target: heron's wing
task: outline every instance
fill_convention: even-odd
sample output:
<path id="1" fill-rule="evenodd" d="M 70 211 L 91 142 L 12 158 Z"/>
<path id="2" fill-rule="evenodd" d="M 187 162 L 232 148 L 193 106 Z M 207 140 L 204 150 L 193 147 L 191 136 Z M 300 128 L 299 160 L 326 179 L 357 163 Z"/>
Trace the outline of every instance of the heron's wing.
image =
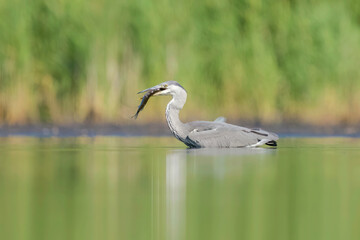
<path id="1" fill-rule="evenodd" d="M 279 139 L 278 135 L 274 133 L 263 130 L 259 128 L 253 128 L 248 130 L 250 130 L 250 132 L 251 132 L 258 135 L 261 135 L 275 141 Z"/>
<path id="2" fill-rule="evenodd" d="M 214 122 L 221 122 L 225 123 L 226 122 L 226 118 L 222 116 L 219 117 L 214 120 Z"/>
<path id="3" fill-rule="evenodd" d="M 264 139 L 268 139 L 269 135 L 265 135 L 262 131 L 261 134 L 253 132 L 249 129 L 228 124 L 227 125 L 219 126 L 202 130 L 195 129 L 188 134 L 187 140 L 197 147 L 239 147 L 250 146 L 254 145 L 260 141 Z"/>

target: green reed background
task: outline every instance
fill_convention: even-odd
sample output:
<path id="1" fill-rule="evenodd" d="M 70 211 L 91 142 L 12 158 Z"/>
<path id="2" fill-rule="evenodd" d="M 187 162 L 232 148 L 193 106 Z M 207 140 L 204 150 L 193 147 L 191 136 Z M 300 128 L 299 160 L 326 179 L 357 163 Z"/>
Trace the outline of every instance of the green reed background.
<path id="1" fill-rule="evenodd" d="M 189 100 L 183 112 L 185 118 L 215 117 L 223 115 L 232 119 L 244 118 L 272 122 L 295 119 L 302 122 L 336 124 L 358 122 L 360 117 L 360 4 L 358 0 L 334 1 L 313 0 L 309 1 L 229 0 L 176 1 L 116 0 L 89 1 L 81 0 L 36 0 L 32 1 L 18 0 L 8 1 L 0 0 L 0 123 L 16 124 L 40 122 L 66 123 L 87 121 L 120 123 L 127 122 L 139 103 L 137 91 L 170 79 L 177 80 L 188 90 Z M 139 121 L 154 121 L 162 118 L 164 103 L 153 99 L 151 109 Z"/>

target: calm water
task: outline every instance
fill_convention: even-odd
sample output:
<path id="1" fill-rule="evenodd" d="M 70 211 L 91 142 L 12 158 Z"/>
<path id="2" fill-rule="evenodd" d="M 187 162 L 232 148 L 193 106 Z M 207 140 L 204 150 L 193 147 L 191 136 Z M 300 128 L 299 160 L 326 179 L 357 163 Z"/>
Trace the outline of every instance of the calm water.
<path id="1" fill-rule="evenodd" d="M 41 240 L 97 239 L 136 240 L 186 239 L 191 240 L 272 239 L 279 240 L 300 239 L 313 240 L 327 239 L 360 239 L 360 139 L 280 139 L 278 149 L 207 149 L 189 150 L 172 138 L 123 138 L 107 137 L 85 138 L 42 138 L 11 137 L 0 139 L 0 240 L 28 239 Z"/>

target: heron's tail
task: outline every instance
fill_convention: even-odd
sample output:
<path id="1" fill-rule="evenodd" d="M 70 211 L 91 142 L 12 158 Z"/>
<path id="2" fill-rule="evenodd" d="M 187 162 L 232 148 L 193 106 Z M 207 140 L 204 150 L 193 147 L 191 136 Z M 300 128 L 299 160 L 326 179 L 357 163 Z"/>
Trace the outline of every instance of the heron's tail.
<path id="1" fill-rule="evenodd" d="M 277 146 L 277 142 L 273 140 L 270 141 L 266 143 L 265 144 L 269 146 L 273 146 L 273 147 Z"/>

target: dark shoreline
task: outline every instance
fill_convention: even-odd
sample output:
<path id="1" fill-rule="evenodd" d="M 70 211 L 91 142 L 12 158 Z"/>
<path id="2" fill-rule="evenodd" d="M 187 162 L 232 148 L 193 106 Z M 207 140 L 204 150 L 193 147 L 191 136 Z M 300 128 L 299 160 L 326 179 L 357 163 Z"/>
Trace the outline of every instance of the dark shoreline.
<path id="1" fill-rule="evenodd" d="M 151 123 L 149 124 L 136 125 L 98 124 L 72 124 L 66 125 L 44 124 L 14 125 L 0 125 L 0 137 L 18 136 L 41 137 L 78 137 L 82 136 L 86 137 L 105 136 L 133 137 L 144 136 L 172 136 L 166 124 Z M 266 130 L 274 132 L 280 135 L 280 137 L 329 137 L 333 136 L 338 137 L 360 137 L 360 128 L 355 126 L 318 126 L 302 124 L 276 124 L 278 125 L 263 124 L 245 123 L 243 122 L 238 124 L 240 125 L 252 128 L 253 127 L 260 127 Z"/>

